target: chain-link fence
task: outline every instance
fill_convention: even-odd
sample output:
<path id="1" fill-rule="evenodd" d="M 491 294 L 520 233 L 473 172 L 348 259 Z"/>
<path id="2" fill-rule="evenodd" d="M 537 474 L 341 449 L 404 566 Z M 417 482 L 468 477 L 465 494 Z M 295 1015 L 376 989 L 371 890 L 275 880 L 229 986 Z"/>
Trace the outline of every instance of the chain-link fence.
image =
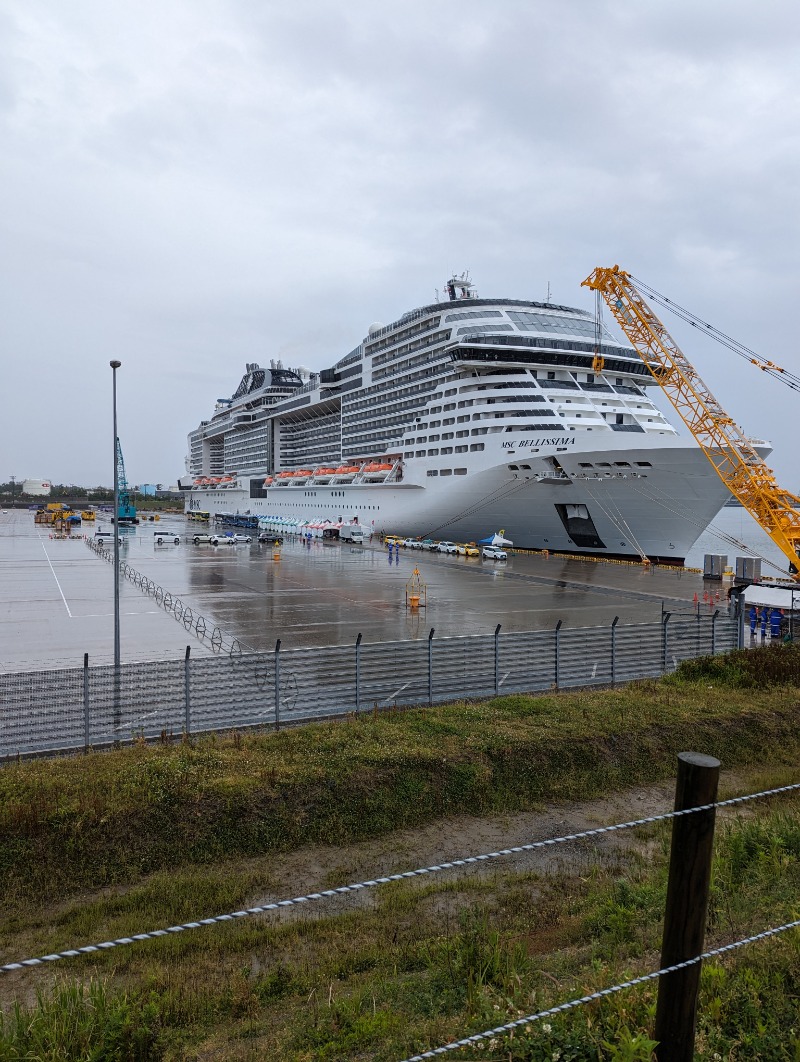
<path id="1" fill-rule="evenodd" d="M 376 708 L 441 703 L 457 699 L 621 683 L 672 672 L 683 659 L 729 651 L 739 643 L 739 621 L 718 611 L 711 615 L 664 615 L 660 622 L 585 628 L 564 628 L 504 634 L 499 625 L 493 634 L 437 639 L 432 629 L 427 639 L 398 643 L 364 643 L 360 635 L 354 645 L 284 650 L 279 640 L 273 652 L 192 656 L 188 646 L 184 660 L 89 666 L 88 655 L 82 668 L 0 674 L 0 758 L 102 746 L 139 737 L 157 738 L 161 735 L 276 726 Z"/>

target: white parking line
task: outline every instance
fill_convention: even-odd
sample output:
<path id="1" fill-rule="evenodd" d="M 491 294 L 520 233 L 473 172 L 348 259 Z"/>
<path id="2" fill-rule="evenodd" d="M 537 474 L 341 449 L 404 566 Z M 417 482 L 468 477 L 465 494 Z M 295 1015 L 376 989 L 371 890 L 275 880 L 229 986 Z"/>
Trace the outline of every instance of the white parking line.
<path id="1" fill-rule="evenodd" d="M 52 573 L 55 580 L 67 612 L 69 617 L 73 618 L 61 586 L 50 559 L 43 541 L 40 535 L 40 544 L 41 544 Z"/>
<path id="2" fill-rule="evenodd" d="M 397 697 L 398 694 L 408 686 L 410 685 L 410 680 L 402 686 L 392 694 L 387 697 L 383 703 L 385 703 Z"/>

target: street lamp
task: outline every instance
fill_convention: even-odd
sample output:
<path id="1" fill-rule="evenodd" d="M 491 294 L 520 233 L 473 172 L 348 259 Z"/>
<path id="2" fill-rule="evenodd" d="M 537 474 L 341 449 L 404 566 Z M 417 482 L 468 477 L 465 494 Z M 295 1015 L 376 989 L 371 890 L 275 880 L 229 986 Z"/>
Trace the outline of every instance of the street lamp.
<path id="1" fill-rule="evenodd" d="M 119 510 L 119 484 L 117 453 L 118 445 L 117 422 L 116 387 L 116 370 L 121 366 L 121 362 L 117 360 L 111 360 L 113 387 L 113 457 L 114 479 L 114 514 L 113 518 L 114 530 L 113 540 L 114 562 L 114 657 L 115 672 L 118 682 L 120 662 L 120 619 L 119 596 L 119 528 L 118 518 Z"/>

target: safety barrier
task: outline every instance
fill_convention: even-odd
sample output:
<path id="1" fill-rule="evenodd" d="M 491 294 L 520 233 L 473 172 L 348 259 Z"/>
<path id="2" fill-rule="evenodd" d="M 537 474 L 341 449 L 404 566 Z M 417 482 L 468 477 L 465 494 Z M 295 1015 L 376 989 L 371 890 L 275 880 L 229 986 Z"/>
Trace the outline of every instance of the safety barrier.
<path id="1" fill-rule="evenodd" d="M 148 577 L 140 573 L 124 561 L 120 561 L 119 567 L 120 577 L 126 579 L 141 590 L 145 595 L 152 597 L 156 604 L 170 614 L 190 633 L 216 653 L 226 653 L 231 656 L 246 651 L 255 651 L 250 647 L 243 643 L 237 638 L 217 625 L 208 623 L 202 615 L 196 613 L 178 597 L 165 590 Z M 113 565 L 114 559 L 113 550 L 106 548 L 101 540 L 87 539 L 86 543 L 97 555 Z"/>
<path id="2" fill-rule="evenodd" d="M 499 624 L 492 634 L 437 638 L 433 628 L 423 640 L 366 644 L 360 634 L 353 645 L 284 650 L 279 638 L 271 652 L 243 652 L 236 642 L 223 642 L 219 627 L 204 627 L 205 621 L 149 581 L 144 590 L 157 600 L 163 594 L 162 605 L 214 651 L 198 657 L 187 648 L 185 659 L 90 666 L 87 653 L 82 667 L 0 674 L 0 758 L 75 750 L 138 738 L 157 739 L 164 734 L 275 727 L 354 712 L 497 696 L 502 694 L 613 685 L 672 672 L 682 660 L 729 651 L 738 644 L 738 620 L 726 613 L 665 615 L 657 622 L 566 629 L 560 621 L 552 630 L 504 633 Z"/>

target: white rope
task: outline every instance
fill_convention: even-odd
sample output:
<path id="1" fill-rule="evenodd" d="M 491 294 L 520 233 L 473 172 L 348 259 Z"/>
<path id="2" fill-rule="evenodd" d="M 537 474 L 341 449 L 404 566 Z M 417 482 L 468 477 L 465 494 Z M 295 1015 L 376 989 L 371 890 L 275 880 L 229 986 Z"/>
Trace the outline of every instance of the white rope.
<path id="1" fill-rule="evenodd" d="M 560 844 L 591 838 L 618 831 L 640 827 L 696 813 L 743 803 L 800 789 L 800 782 L 780 787 L 683 810 L 674 811 L 515 846 L 488 853 L 463 857 L 458 859 L 342 886 L 337 888 L 286 899 L 169 927 L 6 964 L 0 967 L 0 973 L 11 972 L 85 954 L 109 950 L 117 947 L 176 934 L 188 930 L 236 920 L 269 912 L 344 895 L 390 883 L 429 875 L 550 847 Z"/>
<path id="2" fill-rule="evenodd" d="M 496 1027 L 407 1058 L 402 1062 L 421 1062 L 426 1059 L 433 1058 L 508 1032 L 544 1018 L 554 1016 L 585 1004 L 599 1000 L 621 991 L 659 978 L 665 975 L 685 969 L 706 959 L 720 955 L 800 926 L 800 920 L 796 920 L 706 952 L 689 960 L 646 974 L 536 1013 L 515 1020 Z"/>

